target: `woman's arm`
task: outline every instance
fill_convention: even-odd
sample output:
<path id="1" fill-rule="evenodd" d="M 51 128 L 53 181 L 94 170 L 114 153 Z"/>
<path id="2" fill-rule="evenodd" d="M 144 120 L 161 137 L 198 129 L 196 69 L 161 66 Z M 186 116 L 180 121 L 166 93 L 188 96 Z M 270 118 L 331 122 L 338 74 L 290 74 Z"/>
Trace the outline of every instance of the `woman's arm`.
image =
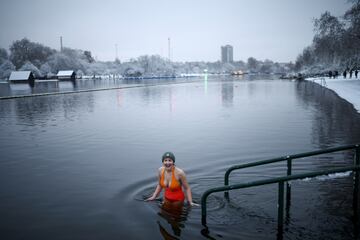
<path id="1" fill-rule="evenodd" d="M 161 188 L 160 184 L 157 184 L 157 186 L 154 192 L 151 197 L 148 198 L 144 201 L 151 201 L 156 199 L 162 190 L 162 186 Z"/>
<path id="2" fill-rule="evenodd" d="M 189 205 L 193 206 L 197 206 L 199 205 L 193 202 L 191 189 L 187 181 L 186 176 L 184 172 L 184 171 L 180 170 L 182 171 L 179 171 L 179 176 L 183 187 L 185 191 L 187 202 L 188 200 Z"/>
<path id="3" fill-rule="evenodd" d="M 156 188 L 154 192 L 151 197 L 150 197 L 144 200 L 147 201 L 151 201 L 156 199 L 162 190 L 162 188 L 159 183 L 160 181 L 161 175 L 160 177 L 161 173 L 161 169 L 160 167 L 158 174 L 158 183 Z"/>

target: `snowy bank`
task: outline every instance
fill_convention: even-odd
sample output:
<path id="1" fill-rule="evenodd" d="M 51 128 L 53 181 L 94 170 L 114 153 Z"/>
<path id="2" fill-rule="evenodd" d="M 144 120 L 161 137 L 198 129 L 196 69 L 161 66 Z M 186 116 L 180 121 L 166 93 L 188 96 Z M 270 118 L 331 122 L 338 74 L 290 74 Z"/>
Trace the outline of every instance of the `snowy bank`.
<path id="1" fill-rule="evenodd" d="M 315 78 L 307 78 L 304 80 L 312 81 L 317 83 L 334 91 L 342 98 L 353 104 L 354 108 L 359 112 L 360 112 L 360 79 L 358 78 L 347 78 L 339 77 L 335 79 L 331 79 L 328 77 L 319 77 Z"/>

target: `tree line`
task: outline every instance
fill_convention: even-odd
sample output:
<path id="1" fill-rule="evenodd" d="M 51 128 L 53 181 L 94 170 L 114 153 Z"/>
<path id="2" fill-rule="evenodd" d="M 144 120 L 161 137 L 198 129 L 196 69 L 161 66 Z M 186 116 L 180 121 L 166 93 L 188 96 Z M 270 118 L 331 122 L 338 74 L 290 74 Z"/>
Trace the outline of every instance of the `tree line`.
<path id="1" fill-rule="evenodd" d="M 142 76 L 175 76 L 183 74 L 203 73 L 205 69 L 208 73 L 229 73 L 240 70 L 244 72 L 263 73 L 275 73 L 284 74 L 293 70 L 295 65 L 292 63 L 280 63 L 269 60 L 260 61 L 252 57 L 248 57 L 247 62 L 241 61 L 235 61 L 230 63 L 214 62 L 172 62 L 158 55 L 145 55 L 122 63 L 118 60 L 105 62 L 95 60 L 90 51 L 86 51 L 68 48 L 64 48 L 60 51 L 51 48 L 38 43 L 33 42 L 26 38 L 12 42 L 9 48 L 10 54 L 5 48 L 0 48 L 0 79 L 7 79 L 10 75 L 11 71 L 17 70 L 24 71 L 32 71 L 36 78 L 49 78 L 54 77 L 59 70 L 75 70 L 78 76 L 86 75 L 90 76 L 97 75 L 118 75 L 139 77 Z"/>

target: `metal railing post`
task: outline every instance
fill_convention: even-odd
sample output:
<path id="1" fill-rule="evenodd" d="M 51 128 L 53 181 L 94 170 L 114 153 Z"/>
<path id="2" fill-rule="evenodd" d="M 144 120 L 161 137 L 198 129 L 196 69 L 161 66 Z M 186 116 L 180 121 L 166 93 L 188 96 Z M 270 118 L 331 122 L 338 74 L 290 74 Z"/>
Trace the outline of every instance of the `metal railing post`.
<path id="1" fill-rule="evenodd" d="M 358 211 L 359 187 L 359 169 L 358 171 L 354 171 L 354 177 L 353 202 L 354 218 L 354 222 L 357 223 L 358 219 Z M 356 147 L 354 164 L 355 166 L 359 166 L 360 164 L 360 147 L 358 144 Z"/>
<path id="2" fill-rule="evenodd" d="M 291 184 L 288 180 L 288 182 L 286 182 L 286 215 L 289 216 L 289 212 L 291 203 Z M 287 176 L 291 176 L 292 172 L 292 160 L 290 157 L 287 161 Z"/>
<path id="3" fill-rule="evenodd" d="M 211 192 L 209 192 L 209 190 L 207 191 L 202 195 L 201 200 L 201 216 L 202 214 L 201 218 L 202 224 L 204 226 L 206 226 L 207 211 L 207 207 L 206 204 L 207 198 Z"/>
<path id="4" fill-rule="evenodd" d="M 282 233 L 283 229 L 283 219 L 284 201 L 284 182 L 282 181 L 280 181 L 278 185 L 279 186 L 278 193 L 278 232 L 281 233 Z"/>
<path id="5" fill-rule="evenodd" d="M 227 186 L 229 185 L 229 177 L 231 170 L 232 169 L 228 169 L 225 174 L 224 181 L 224 185 Z M 229 200 L 229 192 L 227 191 L 224 192 L 224 197 L 225 197 L 228 202 Z"/>

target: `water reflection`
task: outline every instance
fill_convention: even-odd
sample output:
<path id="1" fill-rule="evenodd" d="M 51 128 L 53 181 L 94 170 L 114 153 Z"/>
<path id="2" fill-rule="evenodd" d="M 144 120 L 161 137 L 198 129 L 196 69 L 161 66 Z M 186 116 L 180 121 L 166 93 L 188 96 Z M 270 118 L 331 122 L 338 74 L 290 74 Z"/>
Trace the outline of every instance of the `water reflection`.
<path id="1" fill-rule="evenodd" d="M 9 83 L 1 82 L 0 85 L 0 96 L 9 96 L 11 92 L 10 84 Z"/>
<path id="2" fill-rule="evenodd" d="M 158 102 L 161 100 L 162 96 L 163 92 L 164 94 L 164 89 L 160 87 L 159 88 L 155 88 L 150 86 L 146 86 L 142 88 L 141 87 L 141 91 L 142 101 L 147 104 L 148 104 L 152 102 Z"/>
<path id="3" fill-rule="evenodd" d="M 77 85 L 77 81 L 71 80 L 73 81 L 68 80 L 70 81 L 62 81 L 59 83 L 59 87 L 61 91 L 73 91 L 78 90 Z"/>
<path id="4" fill-rule="evenodd" d="M 257 85 L 255 82 L 249 82 L 245 85 L 247 86 L 247 90 L 249 94 L 249 96 L 252 96 L 256 93 Z"/>
<path id="5" fill-rule="evenodd" d="M 123 90 L 119 89 L 117 91 L 117 105 L 120 107 L 122 107 L 124 99 L 123 94 Z"/>
<path id="6" fill-rule="evenodd" d="M 337 145 L 353 144 L 360 142 L 360 117 L 351 104 L 343 100 L 339 100 L 339 97 L 334 92 L 315 83 L 306 81 L 296 82 L 296 93 L 299 100 L 305 107 L 311 110 L 314 115 L 312 119 L 312 140 L 314 145 L 320 148 L 325 148 Z"/>
<path id="7" fill-rule="evenodd" d="M 172 88 L 170 88 L 169 93 L 169 111 L 172 113 L 174 111 L 175 107 L 175 96 L 174 96 Z"/>
<path id="8" fill-rule="evenodd" d="M 303 81 L 296 83 L 296 96 L 303 107 L 312 113 L 311 124 L 311 141 L 316 148 L 321 149 L 342 145 L 355 144 L 360 142 L 360 116 L 351 104 L 344 100 L 340 99 L 333 91 L 312 82 Z M 307 196 L 308 199 L 315 202 L 312 214 L 317 216 L 318 220 L 316 223 L 308 223 L 307 229 L 317 228 L 321 228 L 323 232 L 334 233 L 332 228 L 328 229 L 328 226 L 338 226 L 338 228 L 348 229 L 347 233 L 357 240 L 359 236 L 359 224 L 356 217 L 358 213 L 354 212 L 352 200 L 353 196 L 353 181 L 352 177 L 343 177 L 341 178 L 319 181 L 314 180 L 309 184 L 308 189 L 315 193 L 313 196 Z M 323 155 L 311 158 L 311 165 L 315 166 L 315 170 L 323 170 L 335 167 L 353 166 L 355 156 L 355 152 L 353 150 Z M 333 217 L 338 215 L 340 210 L 343 217 Z M 290 219 L 290 225 L 294 220 Z M 296 212 L 296 208 L 291 210 Z M 314 224 L 320 224 L 315 227 Z"/>
<path id="9" fill-rule="evenodd" d="M 206 73 L 204 76 L 204 89 L 205 95 L 207 93 L 208 89 L 208 76 Z"/>
<path id="10" fill-rule="evenodd" d="M 87 79 L 65 80 L 60 81 L 56 80 L 37 80 L 31 84 L 27 83 L 16 83 L 0 82 L 0 97 L 16 96 L 23 95 L 27 95 L 43 93 L 63 92 L 85 90 L 90 90 L 122 87 L 129 86 L 161 85 L 166 84 L 183 83 L 197 81 L 202 81 L 202 78 L 183 78 L 175 79 L 171 78 L 151 79 L 121 79 L 107 78 L 105 79 Z"/>
<path id="11" fill-rule="evenodd" d="M 233 81 L 229 81 L 227 82 L 223 82 L 221 83 L 221 87 L 222 105 L 225 107 L 230 107 L 233 105 L 234 93 L 234 85 Z"/>
<path id="12" fill-rule="evenodd" d="M 54 92 L 58 92 L 59 90 L 59 82 L 56 80 L 52 80 L 54 81 L 47 81 L 35 82 L 34 87 L 30 90 L 32 90 L 31 93 L 34 94 L 41 93 Z"/>
<path id="13" fill-rule="evenodd" d="M 43 93 L 62 92 L 67 91 L 88 90 L 93 89 L 115 87 L 119 86 L 124 83 L 122 80 L 106 79 L 79 79 L 75 80 L 66 80 L 62 81 L 54 80 L 38 80 L 31 84 L 27 83 L 0 83 L 0 97 L 5 96 L 11 96 L 26 95 Z"/>
<path id="14" fill-rule="evenodd" d="M 64 115 L 62 116 L 69 120 L 74 120 L 80 117 L 82 112 L 92 112 L 94 109 L 94 98 L 93 93 L 86 93 L 84 94 L 74 94 L 66 96 L 56 97 L 49 96 L 19 99 L 12 101 L 14 104 L 10 106 L 12 106 L 17 117 L 17 123 L 30 126 L 38 125 L 39 121 L 52 123 L 48 121 L 56 116 L 53 114 L 58 112 L 61 108 Z"/>
<path id="15" fill-rule="evenodd" d="M 28 94 L 32 92 L 32 86 L 27 83 L 16 83 L 12 84 L 8 84 L 10 85 L 11 92 L 17 92 L 19 96 L 20 95 L 24 95 Z"/>
<path id="16" fill-rule="evenodd" d="M 186 207 L 183 202 L 178 202 L 174 203 L 167 201 L 163 201 L 165 202 L 161 205 L 160 210 L 158 214 L 160 216 L 167 221 L 167 222 L 171 227 L 172 231 L 171 233 L 165 229 L 167 228 L 162 225 L 160 221 L 158 221 L 159 229 L 160 227 L 160 232 L 163 237 L 165 240 L 174 239 L 179 239 L 176 237 L 181 237 L 181 232 L 184 227 L 185 229 L 185 223 L 190 212 L 190 207 L 186 205 Z"/>

